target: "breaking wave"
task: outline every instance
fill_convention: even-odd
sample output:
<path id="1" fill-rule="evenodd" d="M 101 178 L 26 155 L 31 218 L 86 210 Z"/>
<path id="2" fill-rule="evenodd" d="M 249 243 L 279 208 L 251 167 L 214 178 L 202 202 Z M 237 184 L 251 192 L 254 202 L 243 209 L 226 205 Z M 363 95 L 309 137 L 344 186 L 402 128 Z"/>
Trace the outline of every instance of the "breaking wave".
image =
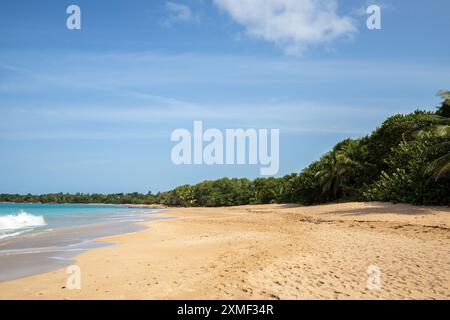
<path id="1" fill-rule="evenodd" d="M 45 220 L 44 220 L 43 216 L 39 216 L 33 215 L 23 211 L 19 213 L 14 215 L 10 215 L 0 216 L 0 230 L 15 230 L 36 227 L 41 226 L 45 226 L 46 224 Z"/>

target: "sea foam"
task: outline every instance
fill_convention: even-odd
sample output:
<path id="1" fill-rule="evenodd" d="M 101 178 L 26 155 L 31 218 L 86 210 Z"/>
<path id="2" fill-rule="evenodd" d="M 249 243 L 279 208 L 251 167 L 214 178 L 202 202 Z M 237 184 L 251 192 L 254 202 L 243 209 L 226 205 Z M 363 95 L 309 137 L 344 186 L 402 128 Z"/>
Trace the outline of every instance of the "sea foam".
<path id="1" fill-rule="evenodd" d="M 39 216 L 33 215 L 23 211 L 15 215 L 10 215 L 0 216 L 0 230 L 14 230 L 28 228 L 41 226 L 45 226 L 46 224 L 45 220 L 44 220 L 43 216 Z"/>

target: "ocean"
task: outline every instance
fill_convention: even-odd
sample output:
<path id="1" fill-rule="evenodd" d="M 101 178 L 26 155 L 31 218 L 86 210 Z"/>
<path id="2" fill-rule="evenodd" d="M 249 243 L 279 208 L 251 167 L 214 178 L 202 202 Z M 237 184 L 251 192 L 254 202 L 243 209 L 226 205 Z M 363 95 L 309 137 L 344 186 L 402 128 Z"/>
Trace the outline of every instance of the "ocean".
<path id="1" fill-rule="evenodd" d="M 88 249 L 114 244 L 102 242 L 96 242 L 95 239 L 112 235 L 139 231 L 145 228 L 135 223 L 152 219 L 151 214 L 158 213 L 160 209 L 134 208 L 128 208 L 123 206 L 105 205 L 67 205 L 45 204 L 18 204 L 0 203 L 0 281 L 4 281 L 53 270 L 72 264 L 74 256 Z"/>

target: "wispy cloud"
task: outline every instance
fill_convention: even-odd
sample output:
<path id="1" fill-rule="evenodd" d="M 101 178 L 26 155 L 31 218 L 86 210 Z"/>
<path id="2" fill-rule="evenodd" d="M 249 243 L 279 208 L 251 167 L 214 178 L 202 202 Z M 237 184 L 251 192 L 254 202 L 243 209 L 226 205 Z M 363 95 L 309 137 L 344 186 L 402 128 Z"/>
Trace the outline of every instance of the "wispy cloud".
<path id="1" fill-rule="evenodd" d="M 328 44 L 337 39 L 353 35 L 358 30 L 350 16 L 341 16 L 337 13 L 338 5 L 337 0 L 214 0 L 215 5 L 227 12 L 237 23 L 242 25 L 250 36 L 263 39 L 274 43 L 282 47 L 287 54 L 299 55 L 310 47 L 319 45 Z"/>
<path id="2" fill-rule="evenodd" d="M 165 5 L 166 8 L 169 13 L 164 22 L 166 25 L 170 25 L 174 23 L 180 22 L 197 21 L 198 17 L 192 12 L 191 8 L 187 5 L 168 1 Z"/>
<path id="3" fill-rule="evenodd" d="M 395 61 L 309 61 L 296 59 L 184 54 L 163 55 L 147 52 L 134 53 L 106 54 L 99 53 L 41 56 L 31 53 L 9 56 L 3 53 L 0 57 L 0 71 L 8 69 L 11 75 L 0 79 L 0 139 L 42 139 L 97 139 L 149 139 L 153 137 L 167 137 L 169 131 L 182 126 L 189 126 L 193 120 L 204 120 L 207 126 L 222 127 L 254 127 L 279 128 L 288 133 L 316 132 L 321 133 L 361 134 L 368 133 L 387 116 L 396 112 L 410 111 L 412 105 L 404 101 L 410 97 L 409 88 L 431 86 L 430 92 L 448 82 L 449 68 L 438 65 L 425 66 Z M 403 97 L 400 103 L 384 92 L 394 92 L 396 97 Z M 377 88 L 372 93 L 360 87 Z"/>
<path id="4" fill-rule="evenodd" d="M 373 121 L 378 121 L 395 110 L 388 111 L 380 109 L 368 109 L 342 105 L 323 105 L 306 101 L 293 104 L 273 104 L 205 105 L 179 101 L 173 104 L 132 106 L 128 105 L 110 107 L 98 106 L 81 107 L 77 106 L 55 106 L 39 107 L 31 106 L 24 109 L 7 111 L 2 114 L 4 123 L 0 132 L 0 139 L 17 140 L 52 140 L 56 139 L 71 140 L 128 140 L 162 138 L 168 138 L 171 131 L 181 126 L 190 126 L 196 120 L 203 120 L 206 126 L 230 128 L 247 127 L 276 128 L 281 129 L 284 134 L 313 133 L 336 133 L 352 135 L 360 135 L 368 133 L 367 129 Z M 22 127 L 18 128 L 17 123 L 22 123 Z"/>
<path id="5" fill-rule="evenodd" d="M 264 88 L 278 89 L 294 85 L 310 88 L 315 85 L 326 85 L 333 82 L 333 87 L 338 87 L 349 81 L 370 87 L 383 85 L 393 88 L 400 85 L 407 86 L 420 82 L 446 84 L 450 70 L 448 66 L 431 62 L 426 65 L 412 62 L 395 60 L 304 60 L 246 56 L 195 54 L 160 54 L 149 52 L 110 54 L 98 53 L 61 55 L 57 53 L 47 57 L 34 52 L 27 54 L 15 54 L 11 56 L 4 55 L 3 59 L 13 77 L 8 78 L 0 77 L 0 93 L 18 93 L 22 94 L 52 90 L 86 90 L 108 93 L 116 93 L 123 96 L 145 97 L 151 100 L 168 100 L 167 96 L 175 96 L 179 94 L 155 94 L 149 88 L 157 87 L 176 92 L 189 87 L 195 89 L 200 96 L 204 96 L 201 90 L 206 84 L 210 87 L 214 85 L 219 86 L 222 91 L 232 88 L 239 89 L 257 86 Z M 265 94 L 265 90 L 260 90 L 258 97 Z M 351 91 L 353 87 L 346 86 L 347 93 Z M 44 62 L 34 65 L 35 60 Z"/>

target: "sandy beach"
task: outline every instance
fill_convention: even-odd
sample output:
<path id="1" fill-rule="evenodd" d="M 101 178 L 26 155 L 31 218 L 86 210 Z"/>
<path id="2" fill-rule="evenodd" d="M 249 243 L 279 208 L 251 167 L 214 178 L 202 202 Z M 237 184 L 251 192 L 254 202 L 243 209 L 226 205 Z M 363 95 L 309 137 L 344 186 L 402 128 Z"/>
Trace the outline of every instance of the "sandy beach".
<path id="1" fill-rule="evenodd" d="M 65 268 L 51 272 L 0 283 L 0 299 L 450 299 L 450 209 L 445 207 L 421 207 L 380 203 L 348 203 L 307 207 L 288 205 L 273 205 L 220 208 L 185 208 L 166 211 L 158 216 L 174 218 L 143 222 L 149 229 L 135 233 L 106 238 L 99 241 L 116 242 L 116 246 L 92 249 L 76 257 L 76 263 L 81 269 L 81 290 L 66 289 L 67 272 Z M 367 289 L 368 269 L 372 265 L 381 271 L 381 286 L 377 289 Z"/>

